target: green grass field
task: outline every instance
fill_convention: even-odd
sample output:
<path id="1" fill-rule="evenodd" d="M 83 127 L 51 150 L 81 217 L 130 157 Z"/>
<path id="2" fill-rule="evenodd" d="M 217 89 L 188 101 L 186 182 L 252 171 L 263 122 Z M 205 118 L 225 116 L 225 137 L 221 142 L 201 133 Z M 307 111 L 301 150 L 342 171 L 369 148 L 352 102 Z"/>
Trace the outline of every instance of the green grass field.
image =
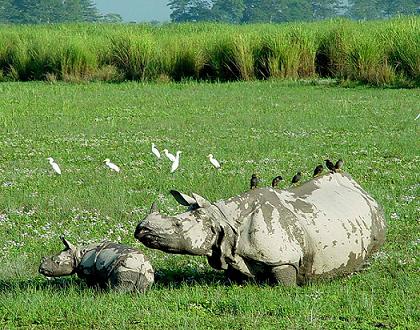
<path id="1" fill-rule="evenodd" d="M 182 328 L 247 329 L 417 329 L 419 322 L 419 160 L 419 120 L 415 121 L 419 108 L 419 90 L 358 88 L 344 88 L 326 84 L 257 81 L 219 84 L 193 83 L 172 84 L 106 83 L 73 84 L 23 83 L 1 83 L 0 91 L 0 328 L 79 329 L 91 328 L 146 329 Z M 268 186 L 273 177 L 281 173 L 288 181 L 300 169 L 308 180 L 315 166 L 327 157 L 345 159 L 345 168 L 384 208 L 389 227 L 386 244 L 367 269 L 351 276 L 295 288 L 285 288 L 252 283 L 240 285 L 227 282 L 222 274 L 211 269 L 204 258 L 173 255 L 147 249 L 133 239 L 135 225 L 146 215 L 152 202 L 157 200 L 162 211 L 172 214 L 184 210 L 170 197 L 169 190 L 174 188 L 184 192 L 195 192 L 213 201 L 238 194 L 248 189 L 250 175 L 256 171 Z M 108 239 L 140 247 L 150 258 L 158 275 L 154 287 L 145 295 L 120 294 L 91 290 L 74 277 L 50 281 L 36 273 L 41 257 L 61 249 L 59 235 L 64 233 L 73 243 Z M 162 150 L 165 146 L 171 151 L 182 150 L 180 170 L 171 175 L 168 160 L 157 161 L 150 151 L 152 141 Z M 55 176 L 45 158 L 52 156 L 62 168 L 62 176 Z M 120 174 L 113 173 L 102 164 L 107 157 L 123 168 Z M 223 163 L 221 172 L 213 169 L 206 157 L 211 152 Z"/>

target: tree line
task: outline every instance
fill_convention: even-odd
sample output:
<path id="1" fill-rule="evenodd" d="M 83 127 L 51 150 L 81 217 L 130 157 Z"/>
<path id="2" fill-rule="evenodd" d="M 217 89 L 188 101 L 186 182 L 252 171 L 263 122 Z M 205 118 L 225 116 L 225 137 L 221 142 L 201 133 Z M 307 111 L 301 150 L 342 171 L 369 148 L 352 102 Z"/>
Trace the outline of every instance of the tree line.
<path id="1" fill-rule="evenodd" d="M 90 0 L 0 0 L 0 23 L 36 24 L 55 23 L 78 22 L 95 22 L 99 21 L 110 22 L 118 22 L 122 21 L 121 15 L 115 14 L 111 14 L 101 15 L 96 7 L 94 1 Z"/>
<path id="2" fill-rule="evenodd" d="M 358 20 L 388 18 L 399 14 L 412 15 L 418 15 L 420 11 L 419 0 L 377 0 L 373 1 L 359 0 L 169 0 L 167 4 L 172 12 L 170 16 L 172 22 L 186 22 L 209 21 L 234 23 L 281 22 L 318 20 L 340 16 Z M 93 0 L 0 0 L 0 23 L 27 23 L 31 24 L 44 23 L 87 22 L 122 22 L 122 17 L 117 14 L 100 14 Z"/>
<path id="3" fill-rule="evenodd" d="M 304 21 L 318 20 L 340 16 L 358 20 L 388 18 L 399 14 L 410 15 L 418 15 L 420 12 L 419 0 L 377 0 L 373 1 L 359 0 L 171 0 L 168 5 L 172 11 L 170 16 L 172 21 L 176 22 L 195 21 L 209 21 L 237 23 L 277 22 Z"/>

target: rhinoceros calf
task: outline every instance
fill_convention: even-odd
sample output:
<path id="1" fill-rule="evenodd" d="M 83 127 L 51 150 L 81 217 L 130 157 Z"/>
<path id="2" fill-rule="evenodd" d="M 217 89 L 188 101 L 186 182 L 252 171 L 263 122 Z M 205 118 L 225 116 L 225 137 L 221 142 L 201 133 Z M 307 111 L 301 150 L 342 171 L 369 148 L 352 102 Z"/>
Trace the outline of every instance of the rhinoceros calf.
<path id="1" fill-rule="evenodd" d="M 47 258 L 43 258 L 42 262 L 39 268 L 39 272 L 46 276 L 56 277 L 74 274 L 75 273 L 90 285 L 105 288 L 109 287 L 121 291 L 133 291 L 144 292 L 154 283 L 154 271 L 150 263 L 144 255 L 138 250 L 127 246 L 106 241 L 80 246 L 75 246 L 63 237 L 61 239 L 66 248 L 61 253 Z"/>
<path id="2" fill-rule="evenodd" d="M 366 258 L 376 251 L 384 243 L 386 226 L 383 211 L 376 201 L 372 198 L 346 173 L 333 173 L 315 178 L 297 187 L 284 190 L 269 188 L 257 188 L 227 200 L 211 203 L 197 194 L 190 196 L 174 191 L 170 191 L 179 203 L 190 207 L 187 212 L 174 216 L 161 215 L 153 205 L 150 213 L 136 228 L 135 237 L 147 246 L 168 252 L 175 253 L 207 256 L 210 265 L 215 268 L 225 270 L 230 278 L 251 278 L 274 281 L 289 285 L 302 284 L 313 278 L 331 277 L 356 271 L 362 266 Z"/>

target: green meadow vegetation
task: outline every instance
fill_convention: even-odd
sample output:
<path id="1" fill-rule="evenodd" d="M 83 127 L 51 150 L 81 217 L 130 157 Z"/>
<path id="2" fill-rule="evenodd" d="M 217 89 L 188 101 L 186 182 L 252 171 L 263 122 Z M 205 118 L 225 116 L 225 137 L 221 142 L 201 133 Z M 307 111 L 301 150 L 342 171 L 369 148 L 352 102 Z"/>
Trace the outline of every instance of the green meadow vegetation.
<path id="1" fill-rule="evenodd" d="M 353 82 L 378 86 L 420 87 L 420 20 L 418 16 L 379 21 L 357 22 L 346 20 L 336 20 L 308 23 L 232 25 L 211 23 L 189 24 L 170 24 L 159 26 L 143 25 L 93 24 L 0 26 L 0 81 L 55 80 L 74 81 L 172 81 L 191 80 L 220 81 L 251 80 L 275 78 L 295 80 L 299 79 L 332 78 L 344 83 Z"/>
<path id="2" fill-rule="evenodd" d="M 77 84 L 37 82 L 3 82 L 0 89 L 0 328 L 56 329 L 173 329 L 418 329 L 419 320 L 419 193 L 418 114 L 419 89 L 385 89 L 366 87 L 342 88 L 334 84 L 269 80 L 215 84 L 191 82 L 173 83 L 150 83 L 126 82 L 115 84 L 96 82 Z M 157 200 L 162 212 L 173 214 L 185 210 L 170 197 L 169 189 L 197 193 L 213 201 L 247 191 L 251 174 L 256 172 L 263 180 L 262 185 L 269 185 L 274 176 L 281 174 L 286 180 L 281 187 L 287 187 L 292 176 L 299 170 L 304 172 L 303 180 L 309 180 L 314 167 L 328 157 L 345 159 L 345 168 L 384 208 L 388 226 L 387 240 L 380 252 L 370 259 L 364 270 L 346 277 L 292 288 L 256 283 L 237 284 L 228 282 L 221 273 L 210 268 L 204 258 L 169 254 L 145 248 L 132 237 L 135 227 L 147 214 L 152 202 Z M 37 273 L 41 257 L 61 250 L 60 234 L 76 244 L 106 239 L 139 247 L 151 259 L 156 271 L 156 283 L 146 295 L 128 294 L 92 290 L 75 277 L 48 280 Z M 75 50 L 93 47 L 92 43 L 82 42 L 83 36 L 94 35 L 95 26 L 85 34 L 82 27 L 61 27 L 54 33 L 70 39 Z M 159 149 L 182 150 L 180 168 L 173 174 L 169 174 L 170 164 L 166 159 L 157 160 L 151 153 L 152 141 Z M 98 58 L 90 54 L 78 68 L 98 68 Z M 186 47 L 171 50 L 192 58 L 197 59 L 197 48 Z M 55 176 L 46 157 L 54 157 L 64 174 Z M 119 174 L 110 171 L 102 162 L 107 157 L 122 168 Z M 206 157 L 210 152 L 223 164 L 220 172 L 214 169 Z M 131 45 L 154 52 L 152 37 L 148 45 L 134 38 Z M 40 42 L 37 56 L 48 56 L 48 49 L 62 50 Z M 7 30 L 15 36 L 29 34 L 28 26 Z M 252 74 L 244 55 L 241 75 Z M 231 48 L 238 53 L 249 54 L 242 43 Z M 132 78 L 148 77 L 133 67 Z M 118 37 L 111 46 L 120 49 Z M 46 37 L 51 31 L 39 27 Z M 124 55 L 117 57 L 123 63 Z"/>

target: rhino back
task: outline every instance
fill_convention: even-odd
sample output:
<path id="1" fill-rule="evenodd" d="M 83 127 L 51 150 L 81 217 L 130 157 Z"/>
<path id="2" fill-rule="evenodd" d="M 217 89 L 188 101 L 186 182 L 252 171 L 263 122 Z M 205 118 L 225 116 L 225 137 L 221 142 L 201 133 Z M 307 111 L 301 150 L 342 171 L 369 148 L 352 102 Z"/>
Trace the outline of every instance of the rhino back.
<path id="1" fill-rule="evenodd" d="M 78 268 L 79 275 L 84 276 L 88 276 L 94 274 L 106 280 L 112 270 L 122 264 L 127 264 L 127 267 L 130 267 L 136 270 L 141 269 L 142 264 L 145 260 L 145 256 L 139 251 L 130 247 L 123 245 L 105 241 L 94 246 L 87 247 Z"/>
<path id="2" fill-rule="evenodd" d="M 307 234 L 312 255 L 310 268 L 305 264 L 305 269 L 310 273 L 306 276 L 333 275 L 351 272 L 360 267 L 365 259 L 382 245 L 385 235 L 385 222 L 382 210 L 375 200 L 370 197 L 348 174 L 336 173 L 322 176 L 307 183 L 297 188 L 286 191 L 278 192 L 284 206 L 293 212 Z"/>

